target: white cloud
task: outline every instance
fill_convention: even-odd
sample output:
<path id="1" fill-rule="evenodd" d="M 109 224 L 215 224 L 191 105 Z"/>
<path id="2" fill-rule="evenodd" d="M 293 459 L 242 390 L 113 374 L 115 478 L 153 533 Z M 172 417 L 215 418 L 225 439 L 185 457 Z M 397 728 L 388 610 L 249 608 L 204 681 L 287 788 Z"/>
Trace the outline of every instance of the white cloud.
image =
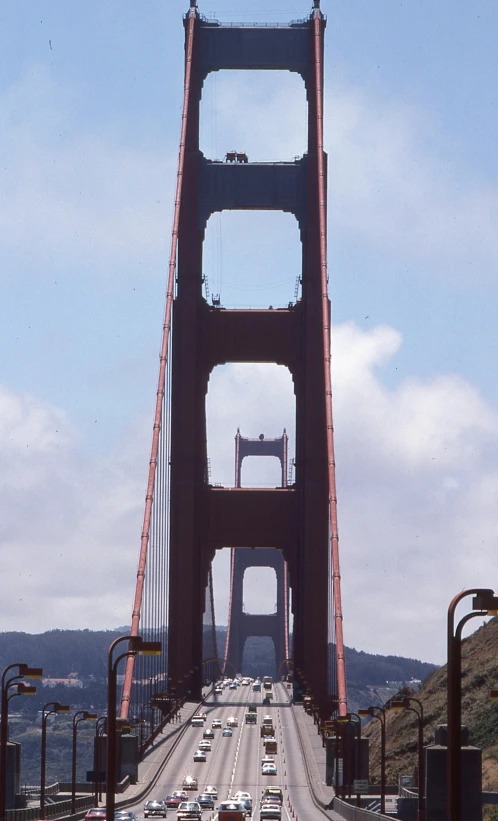
<path id="1" fill-rule="evenodd" d="M 0 394 L 0 459 L 2 478 L 0 501 L 1 536 L 0 545 L 0 617 L 3 630 L 14 629 L 35 632 L 54 627 L 111 627 L 130 621 L 143 511 L 147 442 L 145 427 L 141 424 L 127 434 L 133 439 L 133 449 L 120 442 L 116 453 L 93 459 L 84 456 L 72 428 L 62 411 L 32 397 L 20 396 L 2 387 Z M 136 458 L 141 444 L 141 459 Z"/>
<path id="2" fill-rule="evenodd" d="M 466 381 L 448 374 L 421 381 L 405 380 L 392 389 L 382 384 L 381 371 L 402 344 L 399 332 L 384 326 L 365 334 L 351 324 L 336 327 L 334 337 L 335 418 L 345 642 L 365 650 L 444 661 L 446 607 L 454 594 L 465 586 L 496 586 L 494 557 L 498 525 L 496 520 L 498 415 Z M 0 611 L 3 629 L 42 630 L 51 627 L 112 626 L 129 621 L 138 553 L 150 435 L 149 425 L 141 419 L 112 453 L 92 458 L 83 456 L 75 431 L 60 409 L 2 388 L 0 396 L 0 461 L 2 465 Z M 208 445 L 213 481 L 233 484 L 235 431 L 239 425 L 244 436 L 279 436 L 286 426 L 292 441 L 295 409 L 292 382 L 285 368 L 263 365 L 247 366 L 234 364 L 214 371 L 208 393 Z M 225 567 L 215 589 L 219 622 L 226 611 Z M 263 464 L 245 478 L 257 484 L 269 475 Z M 268 484 L 276 484 L 274 472 Z"/>
<path id="3" fill-rule="evenodd" d="M 464 587 L 496 585 L 495 575 L 496 495 L 497 483 L 494 457 L 498 442 L 498 410 L 488 405 L 475 388 L 457 375 L 446 374 L 423 380 L 404 379 L 396 388 L 386 389 L 374 368 L 386 362 L 386 351 L 394 355 L 401 340 L 391 328 L 379 328 L 365 334 L 350 323 L 335 329 L 334 389 L 339 518 L 345 618 L 345 643 L 380 653 L 394 653 L 443 662 L 445 649 L 445 613 L 452 596 Z"/>

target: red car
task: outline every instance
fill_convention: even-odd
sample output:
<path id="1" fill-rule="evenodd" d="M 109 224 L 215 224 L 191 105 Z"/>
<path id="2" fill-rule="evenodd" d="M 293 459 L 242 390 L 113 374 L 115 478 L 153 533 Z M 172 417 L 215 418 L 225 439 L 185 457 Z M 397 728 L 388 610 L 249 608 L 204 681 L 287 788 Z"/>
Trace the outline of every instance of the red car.
<path id="1" fill-rule="evenodd" d="M 105 821 L 106 817 L 106 811 L 105 807 L 100 808 L 96 807 L 88 810 L 85 816 L 85 821 Z"/>
<path id="2" fill-rule="evenodd" d="M 188 796 L 187 792 L 182 790 L 183 791 L 175 791 L 169 795 L 165 799 L 165 803 L 168 808 L 172 808 L 176 809 L 182 801 L 188 800 Z"/>

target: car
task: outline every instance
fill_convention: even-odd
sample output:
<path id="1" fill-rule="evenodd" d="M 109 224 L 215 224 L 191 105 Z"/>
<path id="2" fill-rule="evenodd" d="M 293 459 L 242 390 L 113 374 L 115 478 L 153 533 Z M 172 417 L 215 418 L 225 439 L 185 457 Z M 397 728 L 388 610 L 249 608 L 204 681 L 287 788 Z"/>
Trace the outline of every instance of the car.
<path id="1" fill-rule="evenodd" d="M 198 779 L 192 775 L 188 775 L 184 777 L 182 785 L 185 790 L 198 790 Z"/>
<path id="2" fill-rule="evenodd" d="M 217 799 L 218 795 L 218 791 L 216 786 L 211 785 L 207 785 L 204 790 L 204 794 L 208 794 L 213 796 L 214 799 Z"/>
<path id="3" fill-rule="evenodd" d="M 203 749 L 199 749 L 194 752 L 193 758 L 194 762 L 206 762 L 207 758 L 206 753 Z"/>
<path id="4" fill-rule="evenodd" d="M 215 695 L 222 695 L 223 693 L 223 688 L 221 687 L 216 687 L 214 691 Z"/>
<path id="5" fill-rule="evenodd" d="M 164 801 L 168 809 L 177 809 L 180 803 L 188 797 L 185 792 L 185 797 L 180 797 L 180 795 L 176 794 L 167 795 Z"/>
<path id="6" fill-rule="evenodd" d="M 214 810 L 215 800 L 214 796 L 210 794 L 206 793 L 202 793 L 197 796 L 197 801 L 201 807 L 202 810 L 207 809 Z"/>
<path id="7" fill-rule="evenodd" d="M 145 803 L 144 808 L 144 818 L 153 817 L 161 817 L 166 818 L 167 814 L 167 808 L 165 802 L 162 800 L 150 800 Z"/>
<path id="8" fill-rule="evenodd" d="M 283 804 L 283 791 L 281 787 L 277 786 L 269 786 L 265 788 L 262 797 L 262 801 L 272 801 L 281 805 Z"/>
<path id="9" fill-rule="evenodd" d="M 265 763 L 262 767 L 262 775 L 270 776 L 277 775 L 277 768 L 275 764 L 267 763 Z"/>
<path id="10" fill-rule="evenodd" d="M 213 729 L 208 728 L 204 730 L 203 734 L 203 738 L 206 739 L 213 739 L 215 734 L 214 735 Z"/>
<path id="11" fill-rule="evenodd" d="M 232 734 L 232 729 L 229 727 L 227 726 L 223 728 L 222 732 L 222 736 L 225 737 L 232 737 L 233 733 Z"/>
<path id="12" fill-rule="evenodd" d="M 237 800 L 243 804 L 246 810 L 247 815 L 252 815 L 252 797 L 250 793 L 246 791 L 237 791 L 234 795 L 234 799 Z"/>
<path id="13" fill-rule="evenodd" d="M 184 801 L 188 800 L 188 793 L 184 790 L 175 790 L 177 791 L 173 791 L 172 796 L 176 797 L 174 798 L 179 798 L 180 801 Z"/>
<path id="14" fill-rule="evenodd" d="M 87 812 L 85 816 L 85 821 L 88 819 L 88 821 L 104 821 L 106 818 L 106 807 L 98 808 L 100 807 L 93 807 L 95 808 L 90 808 Z"/>
<path id="15" fill-rule="evenodd" d="M 114 821 L 138 821 L 136 814 L 130 810 L 116 810 L 114 814 Z"/>
<path id="16" fill-rule="evenodd" d="M 238 687 L 238 686 L 237 682 L 233 681 L 232 682 L 229 686 L 229 689 L 237 689 Z"/>
<path id="17" fill-rule="evenodd" d="M 280 821 L 281 817 L 282 809 L 280 803 L 266 802 L 260 806 L 259 816 L 261 820 L 266 819 L 268 820 L 273 819 L 276 821 Z"/>
<path id="18" fill-rule="evenodd" d="M 234 819 L 239 817 L 242 819 L 245 817 L 246 813 L 244 806 L 240 802 L 229 799 L 229 800 L 221 802 L 218 807 L 218 818 L 223 820 L 226 819 Z"/>
<path id="19" fill-rule="evenodd" d="M 244 799 L 241 798 L 237 799 L 238 803 L 243 807 L 245 816 L 249 818 L 252 814 L 252 802 L 247 799 Z"/>
<path id="20" fill-rule="evenodd" d="M 214 719 L 212 722 L 212 728 L 215 729 L 221 729 L 222 727 L 222 723 L 220 719 Z"/>
<path id="21" fill-rule="evenodd" d="M 275 761 L 273 757 L 269 755 L 265 755 L 261 760 L 261 765 L 268 764 L 268 763 L 273 764 L 275 763 Z"/>
<path id="22" fill-rule="evenodd" d="M 204 725 L 204 720 L 199 716 L 194 716 L 191 720 L 191 726 L 194 727 L 203 727 Z"/>
<path id="23" fill-rule="evenodd" d="M 179 806 L 177 813 L 177 819 L 181 820 L 182 819 L 201 819 L 202 815 L 202 810 L 200 804 L 196 801 L 183 801 Z"/>
<path id="24" fill-rule="evenodd" d="M 227 720 L 227 726 L 232 727 L 238 727 L 238 720 L 236 717 L 232 716 L 230 716 Z"/>
<path id="25" fill-rule="evenodd" d="M 204 751 L 211 751 L 212 749 L 211 741 L 204 739 L 200 741 L 198 746 L 199 750 Z"/>

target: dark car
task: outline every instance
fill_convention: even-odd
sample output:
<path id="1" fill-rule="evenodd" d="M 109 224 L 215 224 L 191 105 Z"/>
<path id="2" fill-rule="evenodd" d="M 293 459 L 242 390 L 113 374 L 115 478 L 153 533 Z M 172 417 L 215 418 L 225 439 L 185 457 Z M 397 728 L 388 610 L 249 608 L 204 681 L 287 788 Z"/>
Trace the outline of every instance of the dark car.
<path id="1" fill-rule="evenodd" d="M 129 810 L 115 810 L 114 817 L 115 821 L 138 821 L 136 815 L 133 811 Z"/>
<path id="2" fill-rule="evenodd" d="M 203 793 L 198 795 L 196 800 L 204 811 L 204 809 L 210 809 L 208 810 L 214 809 L 215 804 L 213 795 Z"/>
<path id="3" fill-rule="evenodd" d="M 153 817 L 161 817 L 166 818 L 167 814 L 167 808 L 165 802 L 162 800 L 150 800 L 145 803 L 144 808 L 144 818 Z"/>

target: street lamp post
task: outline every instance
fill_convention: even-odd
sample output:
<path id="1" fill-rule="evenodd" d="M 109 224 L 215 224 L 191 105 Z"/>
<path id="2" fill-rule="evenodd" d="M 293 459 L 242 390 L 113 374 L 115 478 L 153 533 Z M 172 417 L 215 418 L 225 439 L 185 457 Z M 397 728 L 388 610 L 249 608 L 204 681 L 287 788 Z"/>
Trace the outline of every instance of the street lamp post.
<path id="1" fill-rule="evenodd" d="M 491 589 L 467 589 L 456 595 L 451 602 L 448 609 L 447 634 L 447 652 L 448 656 L 447 671 L 447 718 L 448 740 L 447 750 L 448 758 L 448 776 L 447 780 L 448 798 L 448 821 L 461 821 L 461 640 L 463 627 L 472 618 L 478 616 L 497 615 L 498 609 L 498 598 Z M 457 606 L 468 595 L 473 595 L 472 607 L 473 611 L 462 618 L 455 629 L 455 614 Z"/>
<path id="2" fill-rule="evenodd" d="M 380 721 L 381 729 L 381 750 L 380 773 L 380 790 L 381 814 L 385 814 L 386 779 L 385 769 L 386 761 L 386 726 L 385 724 L 386 720 L 385 711 L 382 707 L 370 706 L 367 709 L 358 709 L 358 716 L 370 716 Z"/>
<path id="3" fill-rule="evenodd" d="M 95 737 L 94 760 L 95 780 L 95 803 L 98 808 L 99 802 L 102 798 L 101 785 L 99 777 L 99 773 L 103 763 L 102 760 L 102 744 L 101 737 L 106 732 L 107 720 L 107 716 L 103 716 L 97 719 Z"/>
<path id="4" fill-rule="evenodd" d="M 41 668 L 34 668 L 22 663 L 14 663 L 7 666 L 3 671 L 1 679 L 1 707 L 0 730 L 0 821 L 4 821 L 6 808 L 6 784 L 7 762 L 8 726 L 8 689 L 15 682 L 25 677 L 31 679 L 40 679 L 43 672 Z M 15 668 L 18 668 L 18 673 L 7 680 L 7 673 Z M 32 694 L 23 687 L 23 692 L 26 696 Z"/>
<path id="5" fill-rule="evenodd" d="M 117 727 L 116 712 L 117 668 L 119 663 L 123 658 L 133 656 L 138 653 L 146 655 L 159 655 L 161 651 L 161 642 L 146 642 L 139 636 L 128 636 L 118 638 L 111 643 L 108 653 L 108 694 L 107 717 L 107 747 L 106 784 L 106 818 L 113 820 L 115 808 L 115 795 L 117 779 L 117 750 L 116 737 Z M 113 653 L 116 646 L 123 641 L 128 641 L 128 650 L 113 660 Z"/>
<path id="6" fill-rule="evenodd" d="M 41 767 L 40 790 L 40 819 L 45 819 L 45 801 L 46 779 L 46 726 L 48 715 L 55 713 L 70 713 L 70 707 L 66 705 L 62 705 L 58 702 L 49 702 L 42 708 L 42 726 L 41 749 Z"/>
<path id="7" fill-rule="evenodd" d="M 361 729 L 362 731 L 361 716 L 354 712 L 349 712 L 344 715 L 339 717 L 336 719 L 339 723 L 350 722 L 353 718 L 357 719 L 358 728 L 357 743 L 356 766 L 356 778 L 361 780 L 361 764 L 362 752 L 361 748 L 362 736 Z M 361 807 L 361 794 L 357 792 L 357 806 Z"/>
<path id="8" fill-rule="evenodd" d="M 84 720 L 97 721 L 97 714 L 83 710 L 77 712 L 73 717 L 72 742 L 72 782 L 71 805 L 71 813 L 74 815 L 76 811 L 76 752 L 77 728 L 80 722 Z"/>
<path id="9" fill-rule="evenodd" d="M 405 710 L 413 712 L 417 716 L 418 730 L 418 821 L 425 821 L 425 771 L 424 740 L 423 735 L 424 721 L 423 706 L 420 700 L 412 696 L 408 696 L 401 699 L 392 699 L 389 707 L 393 710 Z M 420 712 L 415 708 L 411 706 L 411 702 L 414 702 L 419 706 Z"/>

